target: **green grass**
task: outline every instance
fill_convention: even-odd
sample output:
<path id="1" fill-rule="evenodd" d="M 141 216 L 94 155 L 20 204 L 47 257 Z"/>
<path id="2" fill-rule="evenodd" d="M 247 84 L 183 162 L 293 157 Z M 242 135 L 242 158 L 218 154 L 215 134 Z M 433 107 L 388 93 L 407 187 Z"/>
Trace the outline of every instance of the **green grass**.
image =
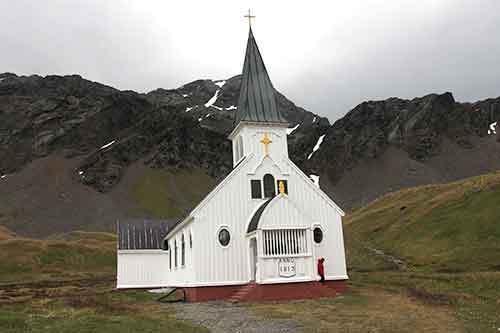
<path id="1" fill-rule="evenodd" d="M 172 307 L 154 302 L 153 297 L 139 299 L 126 293 L 109 293 L 93 296 L 66 295 L 66 297 L 58 299 L 39 299 L 24 303 L 0 305 L 0 329 L 2 333 L 13 332 L 113 332 L 208 332 L 205 329 L 174 319 L 174 311 Z"/>
<path id="2" fill-rule="evenodd" d="M 163 218 L 167 218 L 178 217 L 191 208 L 193 204 L 198 202 L 212 189 L 215 184 L 213 179 L 200 170 L 182 171 L 175 172 L 158 169 L 154 169 L 148 168 L 136 184 L 132 188 L 131 195 L 143 210 L 154 217 Z"/>
<path id="3" fill-rule="evenodd" d="M 393 293 L 404 293 L 409 297 L 429 306 L 452 309 L 454 316 L 462 322 L 463 330 L 469 332 L 494 332 L 500 328 L 500 244 L 500 172 L 449 184 L 417 187 L 389 194 L 348 216 L 344 224 L 347 260 L 352 289 L 367 288 L 382 288 Z M 373 249 L 381 250 L 386 254 L 405 261 L 406 265 L 398 267 L 382 256 L 373 254 Z"/>
<path id="4" fill-rule="evenodd" d="M 375 248 L 402 259 L 412 267 L 431 271 L 452 272 L 487 271 L 500 269 L 500 245 L 500 173 L 490 175 L 478 177 L 465 181 L 451 184 L 420 187 L 406 190 L 387 195 L 348 217 L 345 224 L 345 232 L 346 242 L 352 255 L 350 261 L 351 267 L 360 267 L 381 269 L 380 265 L 368 259 L 365 266 L 361 261 L 365 260 L 366 252 L 360 246 Z"/>

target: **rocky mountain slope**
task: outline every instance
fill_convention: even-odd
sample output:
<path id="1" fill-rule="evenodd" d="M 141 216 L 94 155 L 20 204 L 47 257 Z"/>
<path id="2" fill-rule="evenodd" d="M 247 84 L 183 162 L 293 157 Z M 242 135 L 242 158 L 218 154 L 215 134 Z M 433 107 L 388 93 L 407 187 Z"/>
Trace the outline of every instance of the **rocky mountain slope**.
<path id="1" fill-rule="evenodd" d="M 231 170 L 231 146 L 226 137 L 232 128 L 241 79 L 238 75 L 225 81 L 197 80 L 176 89 L 158 89 L 145 94 L 119 90 L 76 76 L 21 76 L 5 73 L 0 75 L 0 205 L 0 223 L 21 234 L 40 236 L 77 229 L 96 230 L 111 230 L 117 219 L 132 216 L 151 216 L 175 219 L 187 210 Z M 390 191 L 414 185 L 448 181 L 500 169 L 500 145 L 494 124 L 500 117 L 500 98 L 473 103 L 456 103 L 450 93 L 426 96 L 409 101 L 393 98 L 383 101 L 362 103 L 331 126 L 327 119 L 296 106 L 279 92 L 277 98 L 280 111 L 290 123 L 289 148 L 291 159 L 308 174 L 320 175 L 320 185 L 346 209 L 358 206 Z"/>

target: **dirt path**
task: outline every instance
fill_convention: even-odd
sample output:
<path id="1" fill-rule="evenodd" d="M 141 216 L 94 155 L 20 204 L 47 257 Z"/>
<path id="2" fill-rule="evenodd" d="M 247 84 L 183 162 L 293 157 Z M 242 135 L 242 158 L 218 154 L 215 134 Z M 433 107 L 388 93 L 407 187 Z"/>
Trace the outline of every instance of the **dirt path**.
<path id="1" fill-rule="evenodd" d="M 291 320 L 273 319 L 266 318 L 253 314 L 251 310 L 244 305 L 236 305 L 225 302 L 212 302 L 208 303 L 178 303 L 174 305 L 176 312 L 176 319 L 185 320 L 193 324 L 203 326 L 215 333 L 222 332 L 295 332 L 300 331 L 303 327 L 299 324 Z"/>

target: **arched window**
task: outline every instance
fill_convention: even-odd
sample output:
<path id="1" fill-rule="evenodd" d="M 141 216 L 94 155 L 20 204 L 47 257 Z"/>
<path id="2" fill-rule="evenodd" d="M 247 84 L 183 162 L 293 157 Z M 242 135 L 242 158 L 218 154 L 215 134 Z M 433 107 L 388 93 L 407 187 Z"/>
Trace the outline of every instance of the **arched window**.
<path id="1" fill-rule="evenodd" d="M 178 249 L 176 240 L 174 240 L 174 267 L 177 268 L 177 261 L 178 263 L 177 256 L 177 249 Z"/>
<path id="2" fill-rule="evenodd" d="M 181 239 L 181 266 L 184 266 L 185 264 L 185 239 L 184 234 L 182 234 Z"/>
<path id="3" fill-rule="evenodd" d="M 269 198 L 275 196 L 275 181 L 274 177 L 270 174 L 266 174 L 263 178 L 264 188 L 264 196 L 265 198 Z"/>

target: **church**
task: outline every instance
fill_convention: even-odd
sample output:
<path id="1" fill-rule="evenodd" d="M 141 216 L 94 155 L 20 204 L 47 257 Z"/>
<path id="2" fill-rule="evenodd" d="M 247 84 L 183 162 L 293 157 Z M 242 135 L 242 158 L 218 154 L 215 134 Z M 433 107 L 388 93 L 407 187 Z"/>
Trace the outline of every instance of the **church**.
<path id="1" fill-rule="evenodd" d="M 234 127 L 228 138 L 232 141 L 233 169 L 186 217 L 170 228 L 145 221 L 130 226 L 118 225 L 118 265 L 117 288 L 144 288 L 171 287 L 183 291 L 188 301 L 201 301 L 223 299 L 238 301 L 249 300 L 269 300 L 332 297 L 346 288 L 347 276 L 342 225 L 343 211 L 308 177 L 289 159 L 287 141 L 287 122 L 280 113 L 276 103 L 274 89 L 250 27 L 243 69 L 241 86 Z M 317 265 L 319 258 L 324 258 L 325 283 L 319 283 Z"/>

